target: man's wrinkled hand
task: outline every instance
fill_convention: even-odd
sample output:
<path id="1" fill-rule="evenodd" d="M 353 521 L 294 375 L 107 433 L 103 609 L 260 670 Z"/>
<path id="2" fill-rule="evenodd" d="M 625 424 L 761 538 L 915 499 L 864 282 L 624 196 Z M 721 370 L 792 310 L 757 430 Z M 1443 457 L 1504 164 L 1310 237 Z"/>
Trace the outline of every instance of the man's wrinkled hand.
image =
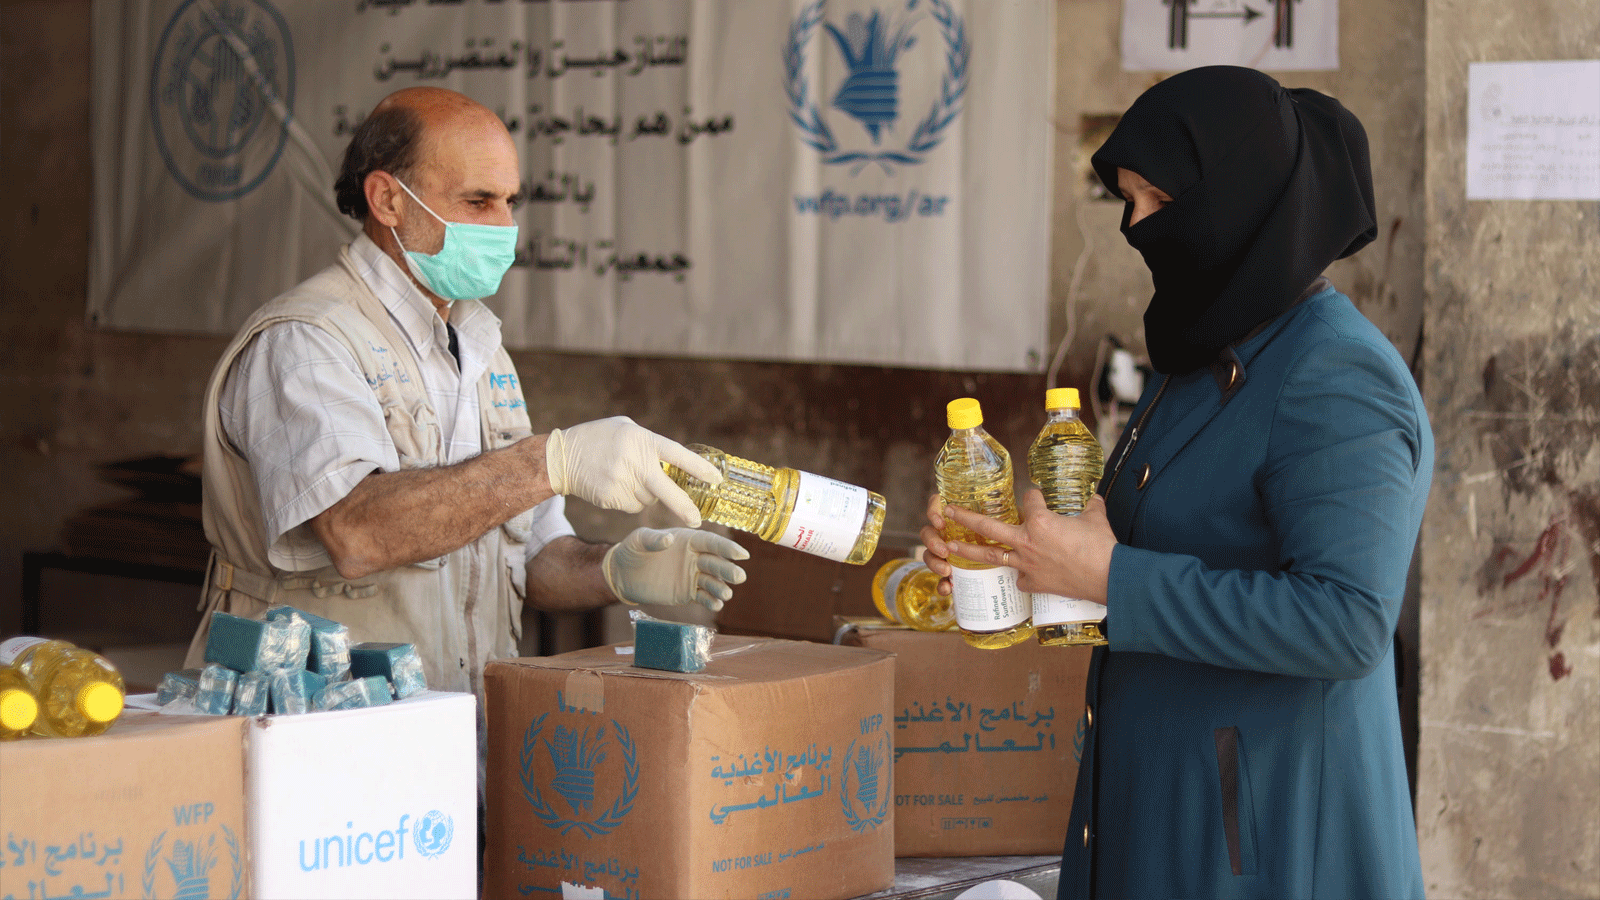
<path id="1" fill-rule="evenodd" d="M 732 595 L 732 585 L 743 583 L 747 575 L 735 561 L 747 559 L 750 554 L 737 543 L 714 533 L 685 528 L 663 530 L 639 527 L 607 551 L 601 563 L 606 583 L 617 597 L 627 603 L 672 606 L 698 602 L 713 611 L 719 610 Z"/>
<path id="2" fill-rule="evenodd" d="M 546 444 L 546 467 L 550 485 L 556 494 L 575 496 L 601 508 L 636 513 L 652 502 L 660 502 L 686 523 L 697 528 L 702 519 L 693 501 L 664 471 L 661 463 L 668 463 L 709 484 L 719 484 L 723 478 L 716 467 L 683 445 L 647 430 L 626 417 L 618 416 L 550 431 Z"/>

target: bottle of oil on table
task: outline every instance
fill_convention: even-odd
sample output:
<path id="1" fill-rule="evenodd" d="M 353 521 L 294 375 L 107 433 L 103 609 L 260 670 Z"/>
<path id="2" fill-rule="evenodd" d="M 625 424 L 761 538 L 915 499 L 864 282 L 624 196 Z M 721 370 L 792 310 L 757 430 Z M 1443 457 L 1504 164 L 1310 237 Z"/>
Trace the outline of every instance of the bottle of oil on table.
<path id="1" fill-rule="evenodd" d="M 942 503 L 961 507 L 1012 524 L 1019 522 L 1014 493 L 1014 479 L 1010 458 L 1004 447 L 984 430 L 980 404 L 973 398 L 960 398 L 947 404 L 947 420 L 952 433 L 935 460 L 935 476 Z M 1033 636 L 1030 596 L 1017 588 L 1017 570 L 1009 566 L 997 566 L 951 555 L 953 600 L 957 622 L 968 644 L 981 649 L 1003 649 Z M 947 519 L 943 534 L 944 539 L 995 547 L 1003 547 Z"/>
<path id="2" fill-rule="evenodd" d="M 77 647 L 65 641 L 23 636 L 0 642 L 0 665 L 17 672 L 31 689 L 38 703 L 38 715 L 32 727 L 34 733 L 52 737 L 78 737 L 102 733 L 120 716 L 124 705 L 125 685 L 121 675 L 112 663 L 93 651 Z"/>
<path id="3" fill-rule="evenodd" d="M 1095 491 L 1103 470 L 1103 453 L 1099 443 L 1080 417 L 1078 390 L 1071 388 L 1056 388 L 1046 391 L 1046 422 L 1030 448 L 1028 457 L 1030 476 L 1040 488 L 1049 509 L 1057 514 L 1071 516 L 1079 514 Z M 1107 643 L 1102 627 L 1107 607 L 1096 602 L 1035 591 L 1033 598 L 1033 622 L 1039 643 L 1047 645 L 1098 645 Z"/>
<path id="4" fill-rule="evenodd" d="M 921 631 L 947 631 L 955 627 L 955 614 L 951 597 L 937 593 L 939 576 L 918 559 L 900 558 L 885 562 L 875 574 L 871 589 L 874 603 L 882 617 Z"/>
<path id="5" fill-rule="evenodd" d="M 688 493 L 704 519 L 754 534 L 764 540 L 833 560 L 860 565 L 872 558 L 881 535 L 887 507 L 882 495 L 857 486 L 794 469 L 768 466 L 737 457 L 708 446 L 693 443 L 689 448 L 718 467 L 725 480 L 714 487 L 669 464 L 662 463 L 670 478 Z"/>

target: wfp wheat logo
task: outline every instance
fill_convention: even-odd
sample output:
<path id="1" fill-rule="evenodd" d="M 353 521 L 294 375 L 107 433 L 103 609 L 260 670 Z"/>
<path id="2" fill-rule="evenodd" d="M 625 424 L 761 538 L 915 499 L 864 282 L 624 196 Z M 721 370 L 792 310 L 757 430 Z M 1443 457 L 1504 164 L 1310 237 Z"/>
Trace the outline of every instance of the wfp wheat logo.
<path id="1" fill-rule="evenodd" d="M 886 767 L 890 754 L 888 738 L 884 737 L 877 743 L 861 742 L 859 746 L 854 742 L 850 744 L 843 762 L 843 770 L 839 779 L 842 808 L 845 819 L 853 831 L 862 832 L 879 827 L 885 820 L 892 794 L 891 773 Z"/>
<path id="2" fill-rule="evenodd" d="M 598 721 L 594 713 L 581 713 L 577 723 L 556 722 L 549 736 L 544 733 L 549 712 L 533 720 L 526 731 L 521 756 L 521 779 L 524 795 L 539 821 L 565 835 L 575 829 L 590 838 L 606 834 L 616 828 L 630 811 L 637 794 L 639 769 L 636 746 L 626 729 L 614 720 Z M 614 772 L 619 762 L 622 770 L 622 784 L 615 797 L 599 796 L 600 773 Z M 553 796 L 546 797 L 544 788 L 548 786 Z"/>
<path id="3" fill-rule="evenodd" d="M 802 141 L 819 152 L 825 164 L 849 166 L 853 175 L 873 163 L 892 174 L 895 165 L 919 165 L 944 139 L 947 129 L 961 113 L 969 75 L 970 48 L 963 19 L 954 12 L 948 0 L 907 0 L 904 6 L 850 12 L 841 24 L 825 19 L 826 0 L 816 0 L 804 7 L 790 25 L 784 52 L 785 83 L 790 115 Z M 839 85 L 821 85 L 810 71 L 822 67 L 809 65 L 813 42 L 838 52 L 848 74 Z M 937 85 L 903 77 L 909 59 L 923 53 L 936 55 L 943 62 Z M 909 70 L 918 73 L 928 71 L 924 64 Z M 827 41 L 814 41 L 819 32 L 826 35 Z"/>
<path id="4" fill-rule="evenodd" d="M 264 0 L 186 0 L 169 21 L 158 44 L 152 68 L 149 98 L 152 125 L 157 146 L 173 178 L 192 196 L 205 201 L 235 200 L 257 187 L 271 171 L 284 147 L 294 100 L 294 63 L 288 27 L 280 13 Z"/>
<path id="5" fill-rule="evenodd" d="M 174 828 L 161 830 L 144 856 L 142 897 L 202 898 L 223 897 L 235 900 L 241 896 L 245 869 L 240 841 L 226 824 L 211 822 L 216 809 L 210 801 L 173 807 Z M 74 895 L 81 895 L 81 889 L 74 887 Z"/>

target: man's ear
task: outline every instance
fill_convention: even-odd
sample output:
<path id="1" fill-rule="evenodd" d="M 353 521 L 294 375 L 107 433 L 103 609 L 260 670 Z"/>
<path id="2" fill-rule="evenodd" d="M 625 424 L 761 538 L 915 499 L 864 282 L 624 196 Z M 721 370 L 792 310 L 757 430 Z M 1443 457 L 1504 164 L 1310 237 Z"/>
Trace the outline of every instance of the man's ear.
<path id="1" fill-rule="evenodd" d="M 401 220 L 400 209 L 402 191 L 393 175 L 375 169 L 366 176 L 363 186 L 368 204 L 370 217 L 385 227 L 397 227 Z"/>

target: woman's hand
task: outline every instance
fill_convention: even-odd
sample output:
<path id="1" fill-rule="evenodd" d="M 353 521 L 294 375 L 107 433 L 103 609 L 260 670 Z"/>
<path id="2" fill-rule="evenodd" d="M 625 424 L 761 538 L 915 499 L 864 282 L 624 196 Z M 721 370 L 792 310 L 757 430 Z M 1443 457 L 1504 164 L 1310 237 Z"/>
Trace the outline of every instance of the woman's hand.
<path id="1" fill-rule="evenodd" d="M 939 592 L 948 593 L 949 555 L 956 555 L 979 562 L 1014 567 L 1019 571 L 1018 588 L 1030 592 L 1043 592 L 1105 604 L 1112 551 L 1117 542 L 1106 517 L 1103 498 L 1094 495 L 1082 513 L 1076 516 L 1062 516 L 1049 511 L 1039 490 L 1029 490 L 1023 499 L 1021 525 L 1012 525 L 956 507 L 941 505 L 937 496 L 931 499 L 928 514 L 930 524 L 921 530 L 927 565 L 941 576 Z M 943 540 L 942 531 L 946 518 L 1004 546 L 998 547 Z"/>

